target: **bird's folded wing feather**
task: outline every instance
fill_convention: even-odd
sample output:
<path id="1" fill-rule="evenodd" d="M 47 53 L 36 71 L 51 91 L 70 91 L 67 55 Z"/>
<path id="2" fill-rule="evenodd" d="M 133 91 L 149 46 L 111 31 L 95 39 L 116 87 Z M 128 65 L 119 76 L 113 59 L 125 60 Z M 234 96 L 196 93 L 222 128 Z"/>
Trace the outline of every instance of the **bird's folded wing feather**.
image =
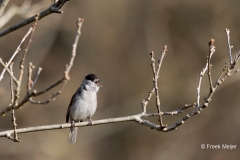
<path id="1" fill-rule="evenodd" d="M 77 99 L 77 95 L 81 94 L 82 90 L 82 86 L 80 87 L 79 88 L 76 92 L 72 97 L 69 105 L 67 110 L 66 117 L 66 123 L 70 122 L 69 121 L 70 111 L 71 106 L 74 104 Z"/>

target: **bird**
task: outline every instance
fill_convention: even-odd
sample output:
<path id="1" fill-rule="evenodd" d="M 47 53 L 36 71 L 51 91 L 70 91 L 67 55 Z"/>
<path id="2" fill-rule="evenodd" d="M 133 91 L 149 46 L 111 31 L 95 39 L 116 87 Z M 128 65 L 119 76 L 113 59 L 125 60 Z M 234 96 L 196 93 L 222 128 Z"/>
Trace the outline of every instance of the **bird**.
<path id="1" fill-rule="evenodd" d="M 88 74 L 84 79 L 82 82 L 81 86 L 80 86 L 72 97 L 66 113 L 66 123 L 70 122 L 71 123 L 70 132 L 68 138 L 68 143 L 73 145 L 76 141 L 77 133 L 77 127 L 75 127 L 75 122 L 81 122 L 87 119 L 88 119 L 90 124 L 92 125 L 92 119 L 91 119 L 96 110 L 97 106 L 97 94 L 101 86 L 99 83 L 101 80 L 97 78 L 98 77 L 94 74 Z"/>

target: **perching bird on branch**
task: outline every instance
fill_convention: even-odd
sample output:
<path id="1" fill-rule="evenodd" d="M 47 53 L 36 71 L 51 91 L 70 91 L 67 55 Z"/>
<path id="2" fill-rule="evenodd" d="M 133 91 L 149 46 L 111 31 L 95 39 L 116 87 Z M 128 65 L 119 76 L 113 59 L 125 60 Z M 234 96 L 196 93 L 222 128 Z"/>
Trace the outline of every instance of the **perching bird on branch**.
<path id="1" fill-rule="evenodd" d="M 71 126 L 70 131 L 68 139 L 68 143 L 72 144 L 76 142 L 77 130 L 75 126 L 75 122 L 81 122 L 87 119 L 89 119 L 90 124 L 92 124 L 92 122 L 91 118 L 95 112 L 97 107 L 97 93 L 101 85 L 99 85 L 100 80 L 99 80 L 95 74 L 90 74 L 86 76 L 81 85 L 76 92 L 72 97 L 66 114 L 66 122 L 68 123 L 70 118 Z"/>

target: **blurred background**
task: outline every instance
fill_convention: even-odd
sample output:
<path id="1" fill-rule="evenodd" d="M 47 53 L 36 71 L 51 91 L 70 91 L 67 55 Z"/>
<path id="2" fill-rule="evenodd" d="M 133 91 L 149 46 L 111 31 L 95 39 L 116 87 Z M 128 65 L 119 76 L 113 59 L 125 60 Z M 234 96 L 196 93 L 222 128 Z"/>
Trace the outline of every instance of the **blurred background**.
<path id="1" fill-rule="evenodd" d="M 77 55 L 72 69 L 70 73 L 71 79 L 56 100 L 46 105 L 34 105 L 27 103 L 20 109 L 15 111 L 18 128 L 65 123 L 65 114 L 72 95 L 75 93 L 85 75 L 89 73 L 95 73 L 102 81 L 98 97 L 98 107 L 93 120 L 132 115 L 141 112 L 141 100 L 146 98 L 152 86 L 152 75 L 149 52 L 154 51 L 157 59 L 164 45 L 168 45 L 168 51 L 161 68 L 159 82 L 159 90 L 161 101 L 161 107 L 163 111 L 172 111 L 188 103 L 196 102 L 196 90 L 200 72 L 205 65 L 208 52 L 208 43 L 211 38 L 215 38 L 216 51 L 212 59 L 212 77 L 215 82 L 223 69 L 225 62 L 229 63 L 227 41 L 225 28 L 229 28 L 231 32 L 231 43 L 234 47 L 232 51 L 234 55 L 240 50 L 240 23 L 239 0 L 223 1 L 205 0 L 199 1 L 175 0 L 171 1 L 155 0 L 150 1 L 126 0 L 107 0 L 95 1 L 71 0 L 64 5 L 62 14 L 53 14 L 42 19 L 38 23 L 28 55 L 26 63 L 32 62 L 36 67 L 34 71 L 35 76 L 39 66 L 43 68 L 36 86 L 37 90 L 43 89 L 60 78 L 70 58 L 72 47 L 76 33 L 76 22 L 78 17 L 83 17 L 85 20 L 82 28 L 82 32 L 77 49 Z M 198 115 L 190 119 L 176 130 L 166 133 L 156 131 L 133 122 L 128 122 L 79 128 L 76 145 L 67 145 L 68 129 L 20 134 L 21 143 L 15 143 L 5 138 L 0 138 L 0 154 L 1 159 L 23 160 L 27 159 L 38 160 L 46 159 L 71 160 L 79 159 L 90 160 L 103 159 L 150 160 L 169 159 L 173 160 L 186 159 L 210 159 L 215 160 L 240 158 L 240 127 L 240 109 L 239 105 L 240 75 L 236 74 L 225 81 L 217 90 L 209 107 L 204 110 Z M 0 38 L 0 56 L 4 61 L 8 61 L 29 28 L 29 25 Z M 29 6 L 24 8 L 22 12 L 26 10 L 31 14 L 18 14 L 2 27 L 2 29 L 9 27 L 47 8 L 54 0 L 34 0 Z M 0 84 L 0 109 L 8 106 L 10 100 L 9 83 L 9 77 L 6 73 Z M 229 144 L 238 145 L 236 150 L 219 149 L 213 150 L 200 148 L 200 144 Z M 11 112 L 8 112 L 5 117 L 0 117 L 0 131 L 12 130 Z M 183 113 L 176 116 L 163 116 L 163 122 L 169 125 L 174 124 L 193 109 L 188 109 Z M 14 71 L 17 76 L 19 72 L 18 66 L 22 56 L 26 43 L 24 43 L 22 50 L 14 60 Z M 206 76 L 202 83 L 201 94 L 201 102 L 209 91 L 209 86 Z M 22 6 L 24 1 L 11 0 L 2 16 L 13 6 Z M 22 88 L 21 97 L 26 94 L 26 81 L 27 71 L 25 70 Z M 34 100 L 44 100 L 59 89 L 57 88 Z M 153 98 L 147 108 L 147 112 L 156 112 Z M 157 123 L 157 117 L 153 117 L 148 119 Z"/>

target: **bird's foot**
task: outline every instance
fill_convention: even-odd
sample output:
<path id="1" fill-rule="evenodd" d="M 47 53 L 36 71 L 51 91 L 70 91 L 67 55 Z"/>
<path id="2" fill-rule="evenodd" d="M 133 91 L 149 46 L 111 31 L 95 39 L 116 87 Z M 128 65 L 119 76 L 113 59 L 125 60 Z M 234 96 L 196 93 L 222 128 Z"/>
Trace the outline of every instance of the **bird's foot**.
<path id="1" fill-rule="evenodd" d="M 93 125 L 92 119 L 90 117 L 89 120 L 89 125 Z"/>

